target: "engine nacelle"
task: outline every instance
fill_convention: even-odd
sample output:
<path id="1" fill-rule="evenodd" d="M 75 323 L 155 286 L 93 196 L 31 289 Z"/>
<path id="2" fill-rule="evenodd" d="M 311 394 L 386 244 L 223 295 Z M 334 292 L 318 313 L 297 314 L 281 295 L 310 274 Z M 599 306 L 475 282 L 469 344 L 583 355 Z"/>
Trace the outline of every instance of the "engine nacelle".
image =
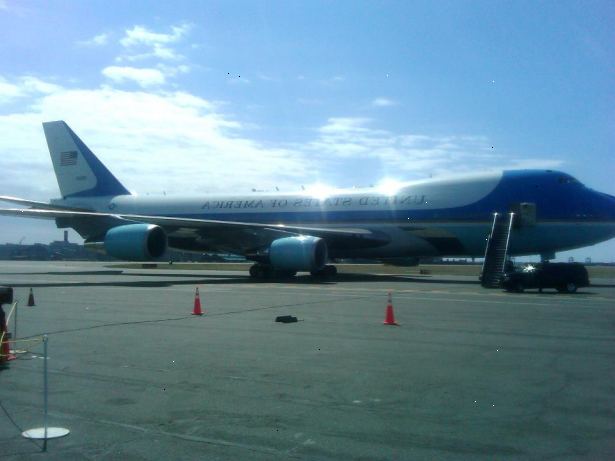
<path id="1" fill-rule="evenodd" d="M 271 264 L 275 269 L 301 271 L 311 271 L 320 269 L 325 266 L 327 259 L 327 249 L 326 242 L 320 238 L 309 236 L 297 236 L 281 238 L 273 241 L 269 250 L 269 259 Z"/>
<path id="2" fill-rule="evenodd" d="M 165 253 L 167 246 L 167 238 L 166 234 L 162 228 L 158 226 L 150 224 L 129 224 L 112 228 L 105 234 L 104 245 L 105 249 L 108 254 L 119 259 L 138 261 L 157 259 Z"/>

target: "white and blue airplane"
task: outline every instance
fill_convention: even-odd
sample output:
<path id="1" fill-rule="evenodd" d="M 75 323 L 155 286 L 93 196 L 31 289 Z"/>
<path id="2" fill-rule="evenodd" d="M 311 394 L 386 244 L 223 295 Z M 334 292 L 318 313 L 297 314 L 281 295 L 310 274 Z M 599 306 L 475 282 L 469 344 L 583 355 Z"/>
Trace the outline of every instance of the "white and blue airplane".
<path id="1" fill-rule="evenodd" d="M 55 219 L 58 228 L 73 228 L 84 238 L 86 245 L 101 246 L 112 256 L 126 260 L 154 260 L 162 258 L 168 248 L 199 252 L 214 251 L 238 254 L 255 262 L 249 273 L 254 277 L 310 271 L 314 275 L 333 275 L 337 271 L 328 261 L 340 258 L 397 261 L 437 256 L 480 257 L 484 255 L 486 239 L 491 230 L 493 214 L 521 210 L 521 218 L 511 232 L 508 254 L 513 255 L 539 254 L 551 259 L 556 252 L 594 244 L 615 237 L 615 197 L 589 189 L 567 173 L 549 170 L 516 170 L 452 178 L 419 180 L 401 185 L 394 190 L 339 190 L 320 197 L 309 193 L 283 194 L 255 193 L 251 195 L 209 196 L 179 198 L 138 196 L 130 193 L 100 161 L 63 120 L 42 123 L 62 198 L 45 203 L 4 196 L 0 200 L 29 208 L 0 209 L 2 215 Z"/>

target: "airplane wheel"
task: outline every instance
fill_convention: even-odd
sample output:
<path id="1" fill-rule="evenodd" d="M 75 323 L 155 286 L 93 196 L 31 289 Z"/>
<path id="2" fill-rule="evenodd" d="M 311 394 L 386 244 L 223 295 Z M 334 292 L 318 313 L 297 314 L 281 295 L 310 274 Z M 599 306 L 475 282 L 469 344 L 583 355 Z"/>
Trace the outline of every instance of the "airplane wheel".
<path id="1" fill-rule="evenodd" d="M 324 267 L 324 270 L 323 270 L 326 277 L 335 277 L 337 274 L 337 270 L 336 266 L 332 265 L 328 265 Z"/>
<path id="2" fill-rule="evenodd" d="M 252 265 L 249 270 L 249 275 L 250 273 L 251 278 L 259 278 L 262 276 L 261 273 L 260 266 L 256 265 Z"/>
<path id="3" fill-rule="evenodd" d="M 268 277 L 271 271 L 266 267 L 261 264 L 254 264 L 254 265 L 250 267 L 249 271 L 251 278 L 258 279 L 263 279 Z"/>
<path id="4" fill-rule="evenodd" d="M 335 266 L 331 265 L 327 265 L 322 268 L 322 269 L 314 271 L 311 271 L 311 275 L 315 277 L 324 279 L 329 278 L 335 277 L 337 274 L 337 269 Z"/>

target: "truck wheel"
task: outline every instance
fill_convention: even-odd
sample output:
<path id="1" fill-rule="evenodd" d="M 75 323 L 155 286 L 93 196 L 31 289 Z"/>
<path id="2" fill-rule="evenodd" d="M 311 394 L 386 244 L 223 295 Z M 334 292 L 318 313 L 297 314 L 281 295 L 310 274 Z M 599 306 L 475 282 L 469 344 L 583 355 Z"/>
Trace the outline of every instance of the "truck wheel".
<path id="1" fill-rule="evenodd" d="M 574 293 L 577 291 L 577 287 L 575 283 L 573 282 L 568 282 L 565 287 L 567 293 Z"/>

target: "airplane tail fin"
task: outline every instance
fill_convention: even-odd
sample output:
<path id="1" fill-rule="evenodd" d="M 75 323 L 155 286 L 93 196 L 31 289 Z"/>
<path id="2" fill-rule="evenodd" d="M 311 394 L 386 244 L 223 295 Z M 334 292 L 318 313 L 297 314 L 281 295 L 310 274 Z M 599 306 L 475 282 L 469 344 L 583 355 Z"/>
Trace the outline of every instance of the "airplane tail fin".
<path id="1" fill-rule="evenodd" d="M 78 197 L 86 197 L 130 195 L 129 191 L 124 187 L 70 128 L 64 121 L 43 122 L 43 127 L 53 165 L 60 190 L 63 198 Z"/>

